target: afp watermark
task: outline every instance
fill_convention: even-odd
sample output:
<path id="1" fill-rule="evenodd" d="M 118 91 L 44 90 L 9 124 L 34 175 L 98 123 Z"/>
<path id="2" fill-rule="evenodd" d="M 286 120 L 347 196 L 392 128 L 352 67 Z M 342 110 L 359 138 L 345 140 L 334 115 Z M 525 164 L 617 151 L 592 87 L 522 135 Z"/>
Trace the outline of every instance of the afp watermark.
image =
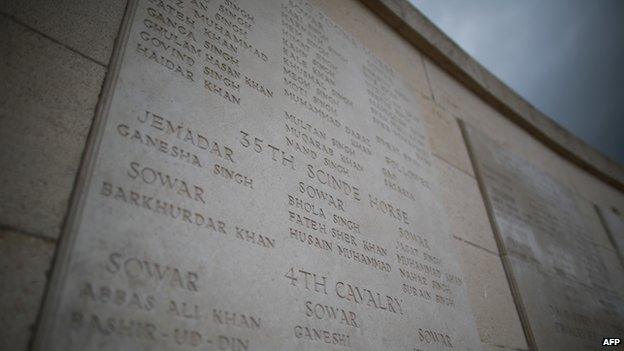
<path id="1" fill-rule="evenodd" d="M 616 346 L 620 344 L 621 343 L 621 339 L 619 338 L 604 338 L 603 341 L 602 345 L 605 346 Z"/>

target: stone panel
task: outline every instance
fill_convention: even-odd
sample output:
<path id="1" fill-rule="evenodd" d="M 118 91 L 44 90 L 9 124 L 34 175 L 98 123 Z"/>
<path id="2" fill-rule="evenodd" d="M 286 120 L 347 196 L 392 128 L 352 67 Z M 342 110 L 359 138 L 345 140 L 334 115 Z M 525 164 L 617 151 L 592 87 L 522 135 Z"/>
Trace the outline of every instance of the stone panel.
<path id="1" fill-rule="evenodd" d="M 624 301 L 621 288 L 623 276 L 614 261 L 608 254 L 614 252 L 600 247 L 594 240 L 596 236 L 588 233 L 588 227 L 578 209 L 572 192 L 547 174 L 516 155 L 502 148 L 476 129 L 465 125 L 464 132 L 467 137 L 478 177 L 483 188 L 490 217 L 495 224 L 496 232 L 502 245 L 501 252 L 514 291 L 531 347 L 538 350 L 585 350 L 600 347 L 604 335 L 622 335 L 624 322 Z"/>
<path id="2" fill-rule="evenodd" d="M 19 351 L 27 350 L 28 345 L 39 309 L 47 279 L 47 275 L 55 246 L 53 242 L 39 239 L 7 231 L 0 231 L 0 302 L 0 349 L 4 350 Z"/>
<path id="3" fill-rule="evenodd" d="M 497 254 L 498 250 L 494 236 L 492 232 L 483 201 L 476 180 L 462 172 L 445 161 L 434 157 L 434 164 L 436 168 L 442 201 L 448 215 L 450 221 L 452 234 L 462 239 L 488 250 L 493 253 Z"/>
<path id="4" fill-rule="evenodd" d="M 456 240 L 457 251 L 461 261 L 466 285 L 468 289 L 470 300 L 481 341 L 485 344 L 503 346 L 513 350 L 524 349 L 528 347 L 523 330 L 511 293 L 510 287 L 505 274 L 500 257 L 464 242 Z"/>
<path id="5" fill-rule="evenodd" d="M 184 1 L 169 3 L 143 0 L 132 2 L 119 59 L 112 72 L 85 165 L 85 181 L 72 210 L 39 331 L 34 350 L 361 350 L 477 350 L 481 349 L 448 223 L 441 206 L 425 126 L 413 91 L 400 74 L 306 1 Z"/>
<path id="6" fill-rule="evenodd" d="M 0 193 L 4 194 L 0 207 L 0 223 L 18 230 L 54 238 L 58 236 L 90 126 L 104 74 L 103 68 L 5 17 L 0 17 L 0 60 L 2 64 L 0 68 L 0 119 L 2 123 L 0 130 L 0 149 L 7 151 L 0 153 Z"/>
<path id="7" fill-rule="evenodd" d="M 576 202 L 579 211 L 582 216 L 587 227 L 587 233 L 592 236 L 591 240 L 601 247 L 612 251 L 616 249 L 613 244 L 605 227 L 601 220 L 595 205 L 579 195 L 575 194 Z"/>
<path id="8" fill-rule="evenodd" d="M 126 4 L 126 0 L 109 0 L 105 1 L 97 0 L 56 0 L 52 1 L 42 0 L 24 0 L 20 1 L 6 0 L 0 0 L 0 11 L 11 16 L 33 28 L 104 65 L 108 63 Z"/>
<path id="9" fill-rule="evenodd" d="M 600 217 L 601 221 L 608 236 L 609 242 L 619 255 L 623 264 L 624 264 L 624 219 L 621 214 L 617 209 L 612 207 L 610 208 L 603 206 L 595 206 L 595 208 Z"/>
<path id="10" fill-rule="evenodd" d="M 602 258 L 605 265 L 605 269 L 608 275 L 613 278 L 611 284 L 612 290 L 617 293 L 621 295 L 624 293 L 624 266 L 618 252 L 613 250 L 598 246 L 597 248 Z"/>
<path id="11" fill-rule="evenodd" d="M 423 112 L 423 116 L 426 123 L 430 142 L 433 154 L 438 156 L 467 174 L 474 176 L 474 174 L 468 153 L 456 119 L 449 116 L 447 112 L 441 109 L 435 104 L 422 99 Z"/>

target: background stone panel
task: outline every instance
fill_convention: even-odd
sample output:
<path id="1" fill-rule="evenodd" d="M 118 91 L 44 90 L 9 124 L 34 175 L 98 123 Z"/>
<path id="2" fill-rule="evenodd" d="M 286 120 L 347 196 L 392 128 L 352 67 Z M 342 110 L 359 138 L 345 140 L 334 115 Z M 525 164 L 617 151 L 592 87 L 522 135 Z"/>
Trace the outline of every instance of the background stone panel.
<path id="1" fill-rule="evenodd" d="M 103 67 L 59 45 L 4 16 L 0 16 L 0 124 L 0 149 L 4 150 L 0 155 L 0 191 L 4 200 L 0 203 L 0 224 L 26 233 L 53 238 L 58 236 L 76 175 L 104 76 Z"/>
<path id="2" fill-rule="evenodd" d="M 528 348 L 520 321 L 502 265 L 500 257 L 461 241 L 455 240 L 456 250 L 459 254 L 471 304 L 481 341 L 489 347 L 503 347 L 515 350 Z"/>
<path id="3" fill-rule="evenodd" d="M 426 123 L 430 145 L 432 149 L 432 153 L 474 178 L 474 173 L 471 162 L 456 119 L 451 117 L 434 103 L 421 99 L 420 103 L 423 109 L 423 117 Z"/>
<path id="4" fill-rule="evenodd" d="M 451 230 L 453 235 L 489 251 L 498 254 L 498 250 L 493 232 L 489 223 L 485 207 L 476 180 L 441 159 L 434 157 L 433 162 L 436 169 L 442 202 L 445 208 L 451 224 Z"/>
<path id="5" fill-rule="evenodd" d="M 0 350 L 20 351 L 26 350 L 32 333 L 42 298 L 55 245 L 54 241 L 39 239 L 22 235 L 10 231 L 0 230 L 0 296 Z"/>
<path id="6" fill-rule="evenodd" d="M 105 65 L 108 63 L 125 8 L 126 0 L 109 0 L 105 1 L 95 0 L 25 0 L 21 1 L 7 0 L 0 0 L 0 11 L 65 45 L 98 62 Z"/>
<path id="7" fill-rule="evenodd" d="M 616 250 L 609 238 L 605 228 L 598 215 L 593 203 L 583 198 L 579 195 L 575 195 L 576 203 L 580 213 L 582 214 L 588 233 L 591 237 L 591 240 L 602 248 L 613 251 Z"/>
<path id="8" fill-rule="evenodd" d="M 624 269 L 616 251 L 607 249 L 602 247 L 598 246 L 598 251 L 605 265 L 605 268 L 611 280 L 612 285 L 615 291 L 614 292 L 620 295 L 624 300 Z"/>

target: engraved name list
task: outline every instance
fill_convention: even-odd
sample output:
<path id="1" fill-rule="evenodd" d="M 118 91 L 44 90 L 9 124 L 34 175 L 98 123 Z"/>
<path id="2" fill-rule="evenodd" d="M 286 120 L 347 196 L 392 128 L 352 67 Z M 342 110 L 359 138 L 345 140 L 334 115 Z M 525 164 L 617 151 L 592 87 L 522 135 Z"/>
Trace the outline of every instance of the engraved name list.
<path id="1" fill-rule="evenodd" d="M 85 169 L 85 180 L 73 210 L 36 343 L 36 348 L 50 350 L 474 350 L 481 349 L 445 217 L 439 205 L 425 131 L 411 87 L 394 71 L 308 2 L 291 0 L 140 0 L 131 2 Z"/>

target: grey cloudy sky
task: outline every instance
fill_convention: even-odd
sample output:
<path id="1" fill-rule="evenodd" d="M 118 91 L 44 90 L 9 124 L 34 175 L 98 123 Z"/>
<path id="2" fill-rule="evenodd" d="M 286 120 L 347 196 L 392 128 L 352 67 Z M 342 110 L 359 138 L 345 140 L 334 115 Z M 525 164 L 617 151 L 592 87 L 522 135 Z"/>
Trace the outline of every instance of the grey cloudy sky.
<path id="1" fill-rule="evenodd" d="M 409 0 L 424 14 L 471 55 L 536 107 L 591 145 L 618 162 L 624 165 L 624 0 Z"/>

